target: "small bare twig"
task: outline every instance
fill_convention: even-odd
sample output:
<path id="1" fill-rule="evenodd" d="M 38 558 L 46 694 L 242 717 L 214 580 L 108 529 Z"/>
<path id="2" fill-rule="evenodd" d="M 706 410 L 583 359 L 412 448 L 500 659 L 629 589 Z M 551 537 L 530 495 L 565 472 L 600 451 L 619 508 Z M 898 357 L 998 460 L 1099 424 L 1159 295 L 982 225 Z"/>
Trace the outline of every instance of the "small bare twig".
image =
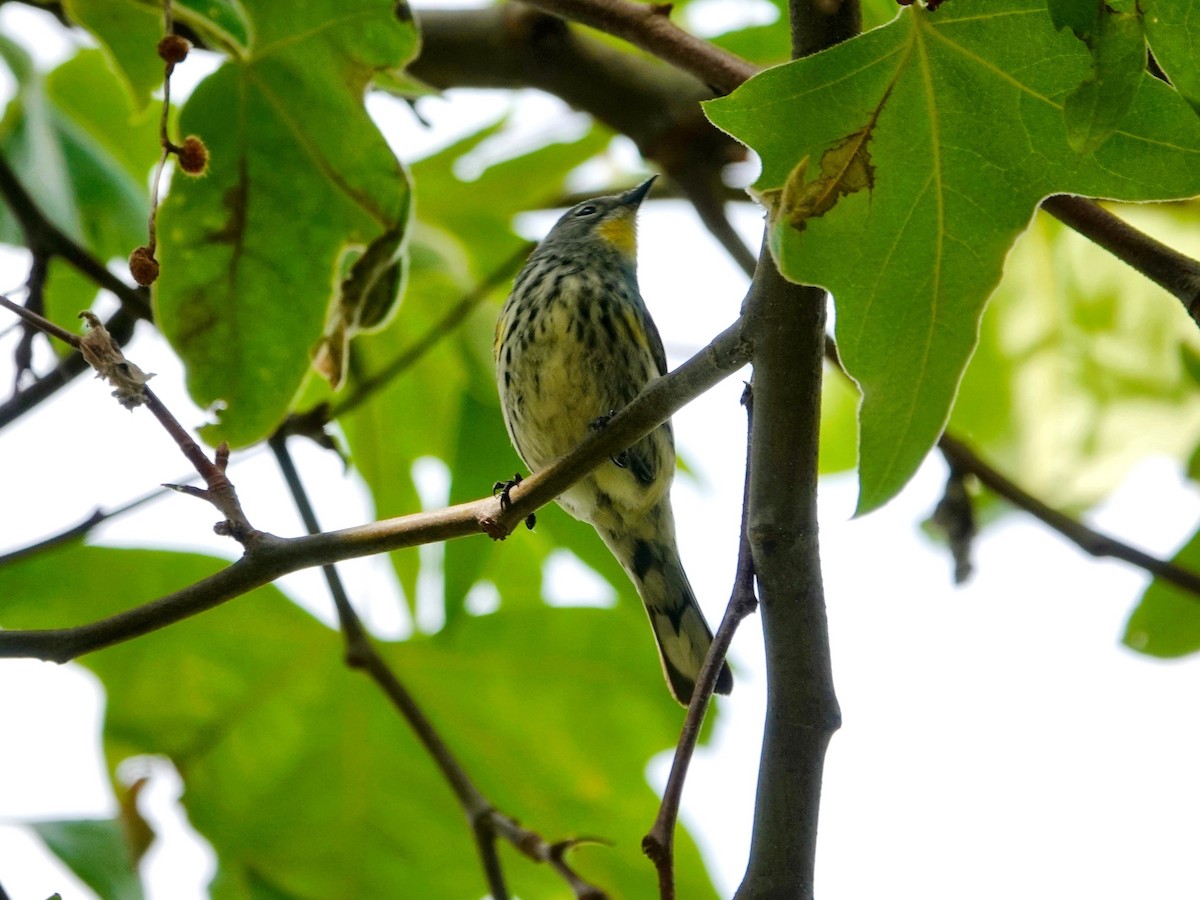
<path id="1" fill-rule="evenodd" d="M 168 131 L 170 108 L 170 85 L 175 63 L 172 59 L 164 59 L 164 72 L 163 95 L 159 125 L 160 155 L 151 183 L 147 249 L 150 257 L 154 258 L 157 246 L 157 216 L 161 181 L 165 166 L 174 146 L 170 139 Z M 171 0 L 163 0 L 164 37 L 172 35 L 173 27 L 172 5 Z"/>
<path id="2" fill-rule="evenodd" d="M 22 319 L 25 324 L 60 340 L 76 350 L 81 350 L 82 340 L 79 336 L 67 331 L 60 326 L 46 319 L 42 316 L 12 301 L 7 297 L 0 294 L 0 305 L 8 309 Z"/>
<path id="3" fill-rule="evenodd" d="M 212 461 L 146 383 L 152 377 L 127 359 L 96 316 L 88 311 L 80 313 L 90 329 L 83 337 L 73 334 L 0 295 L 0 305 L 15 313 L 27 323 L 77 349 L 92 367 L 115 388 L 112 395 L 128 409 L 144 404 L 176 442 L 180 449 L 206 483 L 206 489 L 183 485 L 169 487 L 212 503 L 226 518 L 216 526 L 217 533 L 231 536 L 247 547 L 260 534 L 251 527 L 242 510 L 233 485 L 225 475 L 230 449 L 223 443 Z"/>
<path id="4" fill-rule="evenodd" d="M 0 430 L 51 397 L 89 367 L 82 354 L 75 352 L 63 358 L 53 370 L 14 394 L 0 405 Z M 136 320 L 126 307 L 122 307 L 106 322 L 106 328 L 113 340 L 122 345 L 126 343 L 132 335 Z"/>
<path id="5" fill-rule="evenodd" d="M 724 615 L 697 679 L 696 687 L 690 701 L 659 810 L 650 832 L 643 838 L 642 849 L 654 864 L 658 875 L 660 900 L 672 900 L 676 897 L 674 878 L 674 833 L 687 772 L 698 741 L 705 714 L 733 636 L 741 621 L 757 609 L 754 581 L 754 567 L 748 532 L 750 465 L 749 427 L 752 413 L 752 389 L 748 384 L 742 398 L 748 421 L 747 458 L 737 566 L 732 592 Z"/>
<path id="6" fill-rule="evenodd" d="M 147 244 L 134 248 L 129 259 L 130 272 L 140 285 L 147 286 L 157 281 L 160 267 L 156 257 L 157 245 L 157 216 L 159 209 L 161 181 L 167 161 L 173 153 L 178 157 L 179 167 L 185 174 L 200 175 L 206 170 L 208 158 L 207 149 L 201 140 L 194 136 L 187 137 L 180 146 L 170 139 L 169 130 L 171 76 L 176 65 L 185 60 L 191 48 L 189 41 L 174 33 L 172 0 L 162 0 L 163 10 L 164 35 L 157 45 L 157 51 L 164 64 L 163 96 L 159 125 L 160 156 L 155 168 L 150 188 Z"/>
<path id="7" fill-rule="evenodd" d="M 33 250 L 30 271 L 27 281 L 27 294 L 25 307 L 40 316 L 45 314 L 44 294 L 50 259 L 50 254 L 40 250 Z M 21 334 L 14 352 L 14 375 L 13 386 L 14 392 L 18 391 L 26 374 L 32 374 L 33 344 L 37 329 L 26 323 L 21 323 Z"/>
<path id="8" fill-rule="evenodd" d="M 941 530 L 945 537 L 955 564 L 954 584 L 961 585 L 968 580 L 973 572 L 972 553 L 977 530 L 972 499 L 967 487 L 965 473 L 952 464 L 942 496 L 930 519 L 932 525 Z"/>
<path id="9" fill-rule="evenodd" d="M 551 844 L 497 811 L 479 790 L 414 698 L 379 654 L 356 613 L 335 567 L 331 564 L 321 566 L 337 612 L 345 643 L 345 657 L 348 665 L 363 671 L 377 683 L 409 725 L 446 779 L 463 808 L 471 825 L 490 894 L 494 900 L 506 900 L 509 896 L 496 847 L 496 837 L 503 837 L 532 859 L 549 863 L 562 875 L 577 897 L 602 900 L 604 893 L 581 879 L 562 859 L 565 849 L 576 842 Z M 270 438 L 270 445 L 309 535 L 320 534 L 320 524 L 282 434 Z"/>
<path id="10" fill-rule="evenodd" d="M 722 182 L 707 172 L 685 169 L 672 174 L 697 213 L 701 222 L 714 238 L 721 244 L 732 260 L 748 277 L 752 277 L 757 261 L 756 255 L 745 243 L 734 228 L 725 210 L 726 191 Z"/>
<path id="11" fill-rule="evenodd" d="M 48 536 L 34 543 L 0 555 L 0 568 L 12 563 L 64 545 L 85 536 L 102 523 L 127 513 L 167 494 L 172 489 L 162 486 L 155 490 L 144 494 L 110 509 L 97 508 L 81 521 L 54 534 Z"/>

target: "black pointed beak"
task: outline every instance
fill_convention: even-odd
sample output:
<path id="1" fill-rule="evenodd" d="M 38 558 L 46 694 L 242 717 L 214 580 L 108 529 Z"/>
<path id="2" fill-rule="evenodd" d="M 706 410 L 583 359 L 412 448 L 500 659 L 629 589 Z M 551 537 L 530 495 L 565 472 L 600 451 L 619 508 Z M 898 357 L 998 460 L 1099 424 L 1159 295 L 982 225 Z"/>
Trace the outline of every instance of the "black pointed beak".
<path id="1" fill-rule="evenodd" d="M 621 201 L 621 205 L 635 207 L 639 206 L 652 187 L 658 176 L 656 175 L 651 177 L 636 187 L 620 195 Z"/>

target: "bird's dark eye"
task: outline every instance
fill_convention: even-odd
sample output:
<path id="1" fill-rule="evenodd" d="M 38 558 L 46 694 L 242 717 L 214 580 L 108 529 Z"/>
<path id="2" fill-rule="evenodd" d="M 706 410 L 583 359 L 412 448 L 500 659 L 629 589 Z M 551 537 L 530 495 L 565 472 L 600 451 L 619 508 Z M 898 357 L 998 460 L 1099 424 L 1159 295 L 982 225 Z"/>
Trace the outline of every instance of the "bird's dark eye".
<path id="1" fill-rule="evenodd" d="M 575 214 L 576 217 L 586 217 L 594 214 L 597 210 L 596 206 L 590 204 L 580 208 Z"/>

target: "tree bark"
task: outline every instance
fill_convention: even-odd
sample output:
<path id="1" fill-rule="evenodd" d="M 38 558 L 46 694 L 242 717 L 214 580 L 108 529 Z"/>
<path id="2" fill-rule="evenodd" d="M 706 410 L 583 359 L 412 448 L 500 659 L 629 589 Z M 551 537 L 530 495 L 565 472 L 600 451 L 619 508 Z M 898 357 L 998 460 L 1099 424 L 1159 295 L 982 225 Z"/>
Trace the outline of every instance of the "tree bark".
<path id="1" fill-rule="evenodd" d="M 778 272 L 764 239 L 746 316 L 755 348 L 749 534 L 758 579 L 765 641 L 768 693 L 750 860 L 736 898 L 813 898 L 819 808 L 825 752 L 842 719 L 834 688 L 819 552 L 817 513 L 817 459 L 826 316 L 826 294 L 819 288 L 789 284 Z M 862 23 L 857 0 L 792 0 L 790 7 L 793 57 L 814 53 L 857 34 Z"/>
<path id="2" fill-rule="evenodd" d="M 834 690 L 820 564 L 816 514 L 817 454 L 826 299 L 823 290 L 790 284 L 779 274 L 764 245 L 752 291 L 753 308 L 747 310 L 755 348 L 749 534 L 759 586 L 768 678 L 767 708 L 750 861 L 737 898 L 812 898 L 818 813 L 825 750 L 841 719 Z"/>

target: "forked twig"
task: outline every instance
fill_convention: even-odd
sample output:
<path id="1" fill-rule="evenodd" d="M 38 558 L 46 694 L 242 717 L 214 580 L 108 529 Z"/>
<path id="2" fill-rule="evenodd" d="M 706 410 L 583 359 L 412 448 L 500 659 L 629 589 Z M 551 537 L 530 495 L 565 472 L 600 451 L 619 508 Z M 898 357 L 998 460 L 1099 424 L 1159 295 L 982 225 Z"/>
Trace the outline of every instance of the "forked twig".
<path id="1" fill-rule="evenodd" d="M 155 416 L 205 482 L 206 489 L 185 485 L 167 486 L 211 503 L 226 517 L 216 528 L 217 533 L 231 536 L 247 547 L 262 535 L 251 527 L 243 512 L 235 490 L 225 473 L 229 457 L 229 447 L 222 443 L 212 461 L 146 383 L 152 376 L 125 358 L 121 349 L 94 314 L 86 311 L 80 314 L 90 329 L 82 336 L 76 335 L 0 295 L 0 304 L 34 327 L 78 350 L 86 361 L 114 388 L 113 395 L 128 410 L 143 405 Z"/>

